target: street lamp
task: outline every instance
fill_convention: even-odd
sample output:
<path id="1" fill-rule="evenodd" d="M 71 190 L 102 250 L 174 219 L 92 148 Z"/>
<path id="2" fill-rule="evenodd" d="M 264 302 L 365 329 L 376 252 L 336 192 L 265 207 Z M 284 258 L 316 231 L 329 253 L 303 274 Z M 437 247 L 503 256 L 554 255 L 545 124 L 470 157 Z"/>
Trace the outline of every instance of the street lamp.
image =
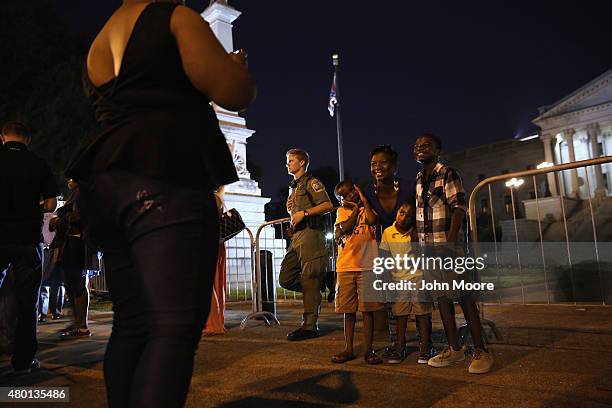
<path id="1" fill-rule="evenodd" d="M 549 162 L 543 161 L 545 162 L 543 162 L 536 166 L 537 169 L 541 169 L 550 167 L 554 166 L 554 164 Z"/>
<path id="2" fill-rule="evenodd" d="M 524 182 L 524 179 L 520 178 L 521 179 L 513 178 L 512 178 L 505 183 L 506 187 L 513 188 L 511 187 L 517 188 L 521 186 Z"/>
<path id="3" fill-rule="evenodd" d="M 544 195 L 545 197 L 549 197 L 552 195 L 550 191 L 550 187 L 549 183 L 548 176 L 547 174 L 544 174 L 545 184 L 545 191 Z M 546 161 L 543 162 L 536 166 L 537 169 L 541 169 L 548 168 L 554 166 L 554 164 Z"/>
<path id="4" fill-rule="evenodd" d="M 514 214 L 513 215 L 516 220 L 517 213 L 520 217 L 520 210 L 518 206 L 518 203 L 515 201 L 514 196 L 513 189 L 517 189 L 522 185 L 524 184 L 524 179 L 521 178 L 519 179 L 513 177 L 505 183 L 506 187 L 508 187 L 510 190 L 512 205 L 513 210 Z"/>

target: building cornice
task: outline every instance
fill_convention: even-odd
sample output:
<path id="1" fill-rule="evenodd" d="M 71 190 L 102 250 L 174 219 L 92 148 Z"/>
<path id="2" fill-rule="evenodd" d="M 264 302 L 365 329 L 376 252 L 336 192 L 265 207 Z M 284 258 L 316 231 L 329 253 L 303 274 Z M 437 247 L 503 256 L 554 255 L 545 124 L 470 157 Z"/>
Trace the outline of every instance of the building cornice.
<path id="1" fill-rule="evenodd" d="M 612 83 L 612 68 L 601 75 L 575 91 L 563 98 L 559 101 L 551 105 L 551 108 L 546 110 L 539 116 L 532 121 L 536 125 L 546 119 L 557 116 L 569 114 L 574 112 L 570 112 L 562 113 L 564 110 L 597 93 Z M 576 112 L 580 112 L 583 110 L 578 110 Z M 607 103 L 601 104 L 606 105 Z"/>

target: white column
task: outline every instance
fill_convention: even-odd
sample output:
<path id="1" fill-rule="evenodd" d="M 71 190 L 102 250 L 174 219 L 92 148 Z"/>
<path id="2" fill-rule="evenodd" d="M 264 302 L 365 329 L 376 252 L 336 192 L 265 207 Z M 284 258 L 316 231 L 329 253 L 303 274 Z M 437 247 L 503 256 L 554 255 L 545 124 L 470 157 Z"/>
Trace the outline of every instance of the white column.
<path id="1" fill-rule="evenodd" d="M 545 162 L 556 164 L 555 162 L 551 144 L 553 139 L 551 134 L 543 134 L 541 139 L 544 146 Z M 547 179 L 548 186 L 551 196 L 558 196 L 557 184 L 555 174 L 554 172 L 551 172 L 546 175 Z"/>
<path id="2" fill-rule="evenodd" d="M 212 31 L 228 53 L 229 52 L 233 51 L 233 45 L 232 24 L 241 14 L 241 12 L 228 5 L 226 1 L 221 1 L 217 0 L 202 12 L 201 15 L 209 24 Z"/>
<path id="3" fill-rule="evenodd" d="M 226 51 L 230 52 L 234 50 L 233 41 L 233 23 L 242 13 L 227 4 L 227 0 L 216 0 L 200 14 L 208 22 L 211 29 Z M 220 121 L 226 120 L 231 122 L 233 117 L 238 117 L 237 113 L 229 111 L 213 103 L 214 108 Z"/>
<path id="4" fill-rule="evenodd" d="M 571 128 L 564 131 L 565 140 L 568 146 L 569 163 L 576 162 L 575 155 L 573 137 L 575 130 Z M 577 169 L 571 169 L 570 172 L 571 177 L 570 196 L 574 198 L 580 198 L 579 191 L 579 185 Z"/>
<path id="5" fill-rule="evenodd" d="M 590 144 L 591 152 L 591 158 L 595 158 L 599 157 L 599 149 L 598 145 L 597 138 L 599 132 L 599 128 L 597 124 L 592 124 L 587 126 L 587 132 Z M 595 197 L 601 198 L 606 196 L 606 192 L 604 184 L 604 180 L 601 165 L 594 165 L 595 181 Z"/>

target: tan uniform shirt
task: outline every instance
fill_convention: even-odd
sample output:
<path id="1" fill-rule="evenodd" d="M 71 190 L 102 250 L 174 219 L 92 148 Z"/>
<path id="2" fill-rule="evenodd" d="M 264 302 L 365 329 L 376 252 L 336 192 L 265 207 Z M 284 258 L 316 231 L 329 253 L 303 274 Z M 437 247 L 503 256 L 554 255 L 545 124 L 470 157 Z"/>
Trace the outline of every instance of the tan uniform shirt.
<path id="1" fill-rule="evenodd" d="M 308 174 L 305 174 L 295 181 L 294 186 L 290 189 L 287 207 L 292 215 L 297 212 L 307 210 L 327 201 L 330 201 L 329 197 L 322 182 Z M 316 258 L 322 257 L 326 255 L 326 251 L 324 234 L 322 230 L 307 228 L 303 228 L 303 223 L 307 223 L 309 217 L 306 217 L 299 225 L 292 237 L 292 241 L 291 245 L 295 248 L 299 248 L 300 258 L 305 261 Z"/>
<path id="2" fill-rule="evenodd" d="M 305 174 L 295 181 L 295 187 L 290 189 L 287 207 L 292 215 L 297 212 L 307 210 L 320 204 L 326 201 L 331 201 L 322 182 L 319 180 L 307 174 Z"/>

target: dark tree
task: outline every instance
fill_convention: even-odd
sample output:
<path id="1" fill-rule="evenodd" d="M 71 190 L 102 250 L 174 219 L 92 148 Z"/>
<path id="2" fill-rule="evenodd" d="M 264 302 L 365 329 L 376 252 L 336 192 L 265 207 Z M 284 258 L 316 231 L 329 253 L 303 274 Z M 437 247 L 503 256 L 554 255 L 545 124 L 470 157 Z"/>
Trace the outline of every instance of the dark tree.
<path id="1" fill-rule="evenodd" d="M 90 106 L 83 93 L 81 82 L 81 73 L 89 39 L 85 36 L 77 36 L 71 33 L 64 21 L 56 14 L 50 2 L 3 0 L 0 4 L 0 57 L 1 64 L 0 85 L 0 122 L 19 120 L 27 124 L 32 132 L 33 140 L 30 148 L 49 163 L 58 180 L 59 185 L 65 189 L 63 171 L 77 148 L 95 133 L 96 126 Z"/>

